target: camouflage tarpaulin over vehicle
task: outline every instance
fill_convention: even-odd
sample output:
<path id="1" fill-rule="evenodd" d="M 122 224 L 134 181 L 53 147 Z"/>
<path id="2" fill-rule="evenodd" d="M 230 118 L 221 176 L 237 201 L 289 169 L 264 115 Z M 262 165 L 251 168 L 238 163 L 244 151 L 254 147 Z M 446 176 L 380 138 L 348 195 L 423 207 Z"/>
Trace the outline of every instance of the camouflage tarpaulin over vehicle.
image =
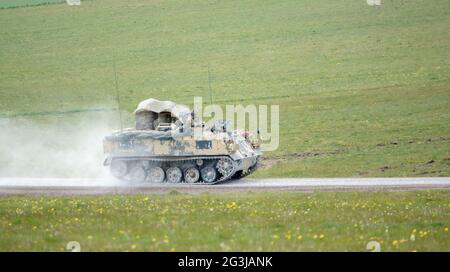
<path id="1" fill-rule="evenodd" d="M 150 98 L 139 103 L 139 104 L 134 112 L 136 114 L 147 112 L 160 113 L 167 112 L 171 114 L 171 115 L 179 120 L 184 124 L 188 122 L 191 116 L 191 110 L 187 106 L 175 103 L 171 101 L 161 101 L 154 99 Z"/>

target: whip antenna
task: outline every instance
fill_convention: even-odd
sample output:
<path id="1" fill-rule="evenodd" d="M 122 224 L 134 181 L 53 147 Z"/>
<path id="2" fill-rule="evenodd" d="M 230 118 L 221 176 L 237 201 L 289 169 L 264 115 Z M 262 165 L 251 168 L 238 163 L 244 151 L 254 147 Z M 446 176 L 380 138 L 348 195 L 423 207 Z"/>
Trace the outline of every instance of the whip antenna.
<path id="1" fill-rule="evenodd" d="M 212 92 L 211 82 L 210 67 L 209 62 L 208 65 L 208 81 L 209 85 L 210 101 L 210 105 L 214 104 L 213 103 Z"/>
<path id="2" fill-rule="evenodd" d="M 116 69 L 116 63 L 115 58 L 113 63 L 115 79 L 116 97 L 116 101 L 117 101 L 119 115 L 120 123 L 121 132 L 123 131 L 122 114 L 121 115 L 120 104 L 120 98 L 118 84 L 118 79 Z"/>

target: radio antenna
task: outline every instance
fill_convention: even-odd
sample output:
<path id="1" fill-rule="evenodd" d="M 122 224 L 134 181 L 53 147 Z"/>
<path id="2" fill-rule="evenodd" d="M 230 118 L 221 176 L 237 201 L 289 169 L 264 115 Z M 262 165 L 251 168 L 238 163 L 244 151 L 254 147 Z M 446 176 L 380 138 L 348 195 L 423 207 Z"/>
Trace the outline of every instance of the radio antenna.
<path id="1" fill-rule="evenodd" d="M 123 131 L 123 127 L 122 116 L 120 108 L 120 97 L 118 85 L 118 79 L 116 69 L 116 62 L 114 57 L 113 65 L 114 69 L 115 81 L 116 95 L 116 99 L 118 107 L 118 110 L 120 122 L 121 133 Z"/>
<path id="2" fill-rule="evenodd" d="M 214 104 L 213 103 L 212 92 L 211 81 L 210 66 L 208 62 L 208 81 L 209 85 L 210 99 L 210 105 Z"/>

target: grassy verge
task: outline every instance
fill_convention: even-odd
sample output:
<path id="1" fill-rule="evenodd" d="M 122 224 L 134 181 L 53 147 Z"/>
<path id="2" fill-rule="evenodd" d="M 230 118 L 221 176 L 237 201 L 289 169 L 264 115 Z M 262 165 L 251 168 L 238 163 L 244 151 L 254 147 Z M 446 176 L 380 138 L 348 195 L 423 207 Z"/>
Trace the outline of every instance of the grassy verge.
<path id="1" fill-rule="evenodd" d="M 368 241 L 379 241 L 382 251 L 450 251 L 449 217 L 450 205 L 450 190 L 433 190 L 429 191 L 388 192 L 306 193 L 258 193 L 213 195 L 209 194 L 189 195 L 174 193 L 163 195 L 83 197 L 0 197 L 0 251 L 36 250 L 63 251 L 68 241 L 78 241 L 84 251 L 107 251 L 111 250 L 128 251 L 273 251 L 365 251 Z"/>

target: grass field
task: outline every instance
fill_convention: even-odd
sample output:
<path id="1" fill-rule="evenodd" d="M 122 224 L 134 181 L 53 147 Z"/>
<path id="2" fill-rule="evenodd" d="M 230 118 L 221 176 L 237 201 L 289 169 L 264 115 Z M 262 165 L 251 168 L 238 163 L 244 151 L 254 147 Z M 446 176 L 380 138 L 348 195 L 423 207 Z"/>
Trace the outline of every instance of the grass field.
<path id="1" fill-rule="evenodd" d="M 65 120 L 65 114 L 93 109 L 115 107 L 113 61 L 116 60 L 123 109 L 130 114 L 140 100 L 150 97 L 175 100 L 181 103 L 192 104 L 194 95 L 209 98 L 207 66 L 211 66 L 214 103 L 280 104 L 280 146 L 277 151 L 266 153 L 266 167 L 254 175 L 259 177 L 282 176 L 448 176 L 450 172 L 450 84 L 449 45 L 450 5 L 447 0 L 384 1 L 381 7 L 369 7 L 364 0 L 333 1 L 321 0 L 168 1 L 143 1 L 96 0 L 82 2 L 82 6 L 70 7 L 65 4 L 0 9 L 0 118 L 25 118 L 44 122 L 48 119 Z"/>
<path id="2" fill-rule="evenodd" d="M 258 193 L 213 195 L 209 194 L 191 195 L 175 194 L 139 196 L 65 197 L 0 197 L 0 251 L 64 251 L 68 241 L 79 241 L 82 251 L 289 251 L 365 251 L 368 241 L 380 242 L 382 251 L 450 251 L 449 217 L 450 207 L 450 190 L 439 191 L 377 192 L 317 193 Z"/>
<path id="3" fill-rule="evenodd" d="M 193 96 L 202 96 L 209 102 L 208 70 L 210 66 L 214 102 L 220 104 L 280 104 L 280 147 L 277 151 L 265 153 L 264 167 L 252 176 L 257 177 L 419 176 L 450 176 L 450 70 L 449 45 L 450 5 L 448 0 L 384 1 L 381 7 L 369 7 L 364 0 L 232 0 L 228 1 L 180 0 L 97 0 L 83 1 L 81 6 L 71 7 L 58 0 L 2 0 L 0 7 L 0 132 L 14 135 L 0 147 L 0 176 L 5 175 L 11 154 L 20 159 L 18 168 L 22 175 L 31 175 L 22 166 L 49 162 L 66 159 L 68 168 L 92 162 L 93 158 L 70 162 L 90 148 L 89 143 L 79 146 L 73 143 L 87 127 L 92 135 L 98 122 L 113 122 L 117 118 L 113 63 L 117 66 L 121 105 L 127 125 L 132 125 L 132 112 L 139 101 L 151 97 L 193 105 Z M 68 241 L 79 241 L 83 251 L 365 251 L 368 241 L 379 241 L 382 251 L 450 251 L 449 190 L 400 192 L 276 193 L 206 194 L 188 195 L 175 192 L 165 195 L 80 197 L 0 197 L 0 251 L 64 251 Z M 63 168 L 51 172 L 72 175 Z M 29 143 L 30 139 L 23 131 L 27 131 L 37 139 Z M 83 172 L 90 176 L 92 169 L 82 168 Z"/>

